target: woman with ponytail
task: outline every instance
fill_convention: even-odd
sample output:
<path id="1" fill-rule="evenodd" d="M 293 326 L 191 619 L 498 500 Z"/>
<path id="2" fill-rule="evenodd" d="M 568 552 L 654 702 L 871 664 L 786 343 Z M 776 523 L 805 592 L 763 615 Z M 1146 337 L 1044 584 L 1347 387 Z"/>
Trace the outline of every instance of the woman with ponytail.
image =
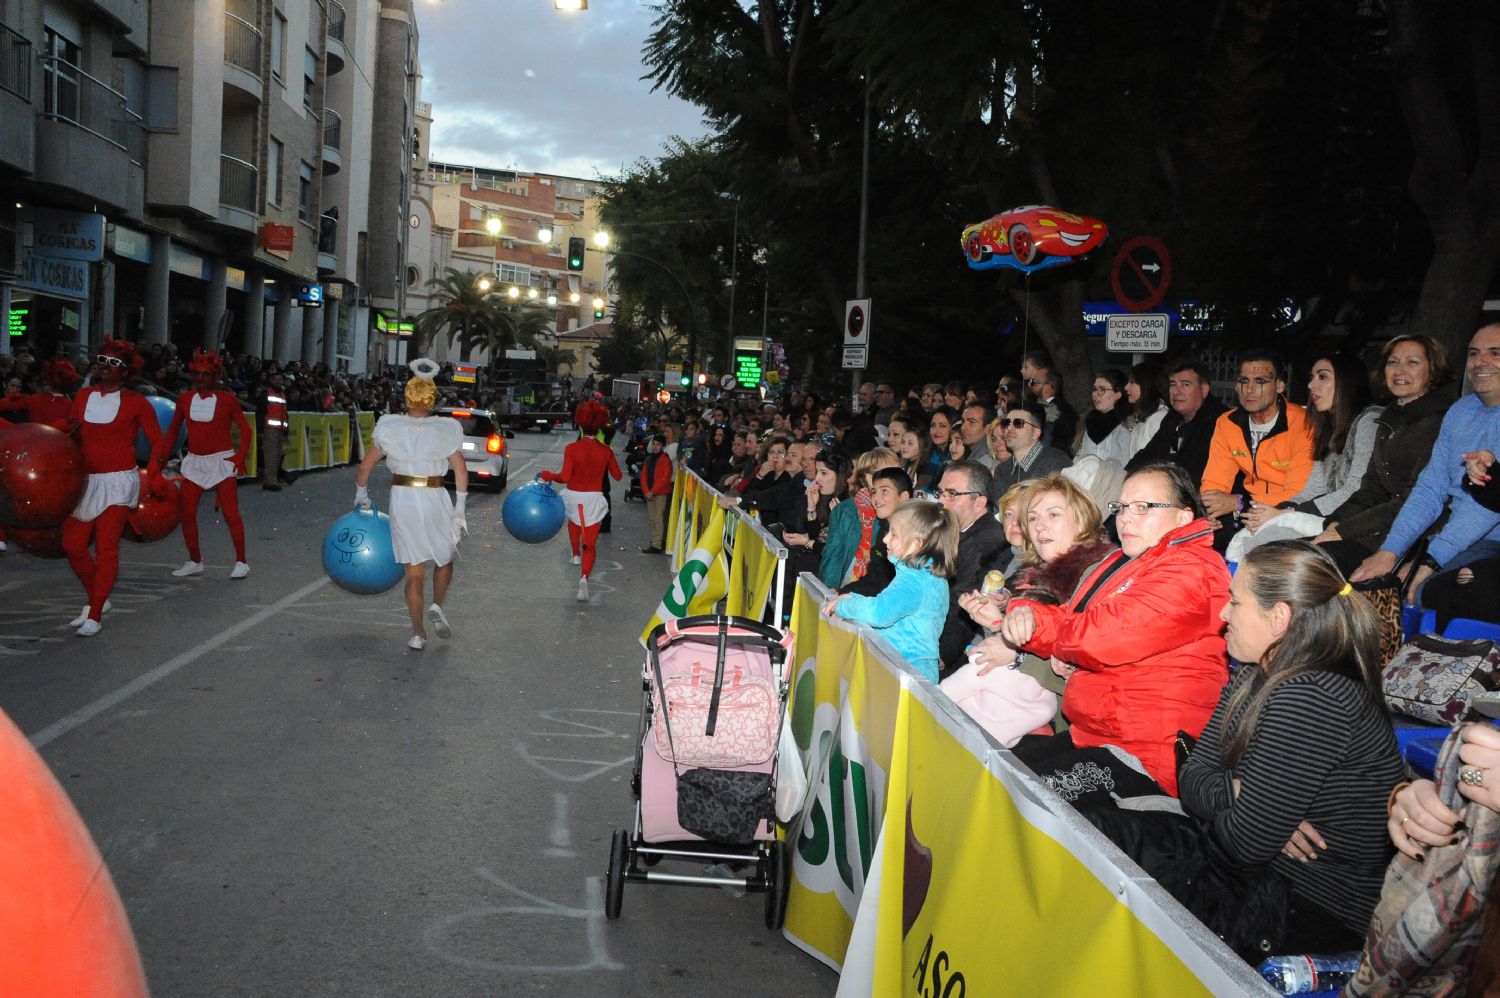
<path id="1" fill-rule="evenodd" d="M 1223 613 L 1229 654 L 1243 664 L 1227 686 L 1202 736 L 1179 767 L 1180 799 L 1197 833 L 1196 858 L 1178 856 L 1154 872 L 1163 885 L 1245 955 L 1275 952 L 1335 952 L 1360 948 L 1379 894 L 1392 847 L 1386 836 L 1386 802 L 1404 772 L 1380 689 L 1379 620 L 1371 604 L 1348 584 L 1330 557 L 1306 541 L 1276 541 L 1251 550 L 1237 569 Z"/>

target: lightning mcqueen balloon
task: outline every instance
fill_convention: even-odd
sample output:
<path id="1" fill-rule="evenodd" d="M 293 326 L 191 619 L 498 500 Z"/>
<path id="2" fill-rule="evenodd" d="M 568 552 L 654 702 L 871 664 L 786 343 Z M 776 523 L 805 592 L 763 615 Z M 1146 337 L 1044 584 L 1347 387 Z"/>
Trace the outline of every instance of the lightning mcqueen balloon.
<path id="1" fill-rule="evenodd" d="M 1028 273 L 1067 264 L 1099 247 L 1107 237 L 1108 227 L 1100 220 L 1067 212 L 1048 206 L 1024 206 L 1002 212 L 985 221 L 968 226 L 962 234 L 962 246 L 971 269 L 984 270 L 1007 267 Z"/>

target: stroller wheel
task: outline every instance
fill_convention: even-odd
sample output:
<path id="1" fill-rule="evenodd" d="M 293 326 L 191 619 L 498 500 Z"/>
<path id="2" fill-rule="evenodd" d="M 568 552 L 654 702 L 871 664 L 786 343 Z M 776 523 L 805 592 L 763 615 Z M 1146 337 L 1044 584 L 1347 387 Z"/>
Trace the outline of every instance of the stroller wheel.
<path id="1" fill-rule="evenodd" d="M 618 919 L 621 910 L 626 869 L 629 861 L 629 835 L 624 829 L 616 829 L 612 837 L 609 865 L 607 875 L 605 906 L 605 914 L 608 919 Z"/>
<path id="2" fill-rule="evenodd" d="M 789 886 L 790 864 L 784 841 L 776 841 L 771 844 L 769 855 L 763 860 L 766 878 L 766 896 L 765 923 L 768 928 L 774 930 L 780 929 L 784 922 Z"/>

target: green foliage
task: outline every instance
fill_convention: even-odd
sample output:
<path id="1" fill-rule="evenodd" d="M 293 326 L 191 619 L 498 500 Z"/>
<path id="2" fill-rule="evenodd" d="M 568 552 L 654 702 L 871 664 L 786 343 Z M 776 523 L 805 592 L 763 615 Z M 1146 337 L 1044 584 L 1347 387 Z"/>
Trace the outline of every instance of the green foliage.
<path id="1" fill-rule="evenodd" d="M 550 315 L 541 308 L 511 302 L 492 289 L 482 289 L 479 282 L 483 275 L 448 267 L 444 273 L 429 280 L 427 285 L 435 289 L 438 304 L 418 315 L 415 320 L 418 334 L 417 353 L 423 353 L 440 335 L 460 347 L 460 359 L 468 361 L 475 349 L 485 349 L 492 360 L 501 357 L 506 348 L 533 346 L 538 336 L 549 329 Z"/>

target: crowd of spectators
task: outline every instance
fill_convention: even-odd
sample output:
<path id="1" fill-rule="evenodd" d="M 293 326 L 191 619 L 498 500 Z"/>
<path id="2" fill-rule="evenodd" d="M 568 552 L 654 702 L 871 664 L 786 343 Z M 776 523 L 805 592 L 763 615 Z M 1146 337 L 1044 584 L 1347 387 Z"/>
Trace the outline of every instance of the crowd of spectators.
<path id="1" fill-rule="evenodd" d="M 666 461 L 691 469 L 723 492 L 722 505 L 752 511 L 788 545 L 793 570 L 813 572 L 836 593 L 826 611 L 877 627 L 914 667 L 934 678 L 995 737 L 1105 831 L 1243 954 L 1360 948 L 1392 851 L 1457 841 L 1465 832 L 1425 784 L 1397 792 L 1404 771 L 1380 688 L 1383 620 L 1357 586 L 1397 586 L 1407 599 L 1439 613 L 1500 622 L 1500 508 L 1493 468 L 1500 445 L 1500 323 L 1474 333 L 1463 366 L 1465 394 L 1440 342 L 1418 334 L 1392 338 L 1373 367 L 1335 351 L 1317 357 L 1307 373 L 1306 405 L 1290 400 L 1292 373 L 1274 353 L 1252 350 L 1239 357 L 1232 406 L 1215 397 L 1210 372 L 1194 360 L 1101 370 L 1091 384 L 1091 408 L 1080 416 L 1064 398 L 1062 377 L 1043 353 L 1027 354 L 1018 370 L 990 385 L 865 383 L 852 408 L 797 390 L 777 403 L 721 402 L 700 413 L 689 403 L 652 414 L 625 405 L 618 425 L 658 448 L 653 480 L 659 489 Z M 1500 763 L 1487 735 L 1465 757 Z M 1493 807 L 1492 790 L 1470 796 Z"/>

